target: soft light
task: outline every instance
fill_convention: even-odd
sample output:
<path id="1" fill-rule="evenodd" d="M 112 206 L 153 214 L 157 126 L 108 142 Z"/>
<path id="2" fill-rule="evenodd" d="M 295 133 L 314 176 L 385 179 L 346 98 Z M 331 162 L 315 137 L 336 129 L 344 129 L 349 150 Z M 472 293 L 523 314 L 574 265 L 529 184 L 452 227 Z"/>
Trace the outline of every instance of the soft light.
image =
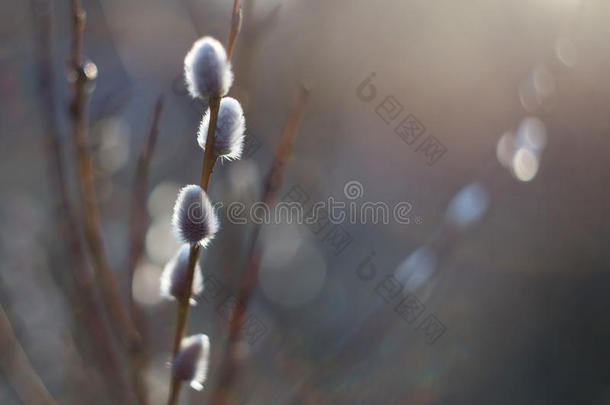
<path id="1" fill-rule="evenodd" d="M 529 149 L 525 148 L 520 148 L 515 154 L 513 161 L 513 173 L 515 177 L 519 180 L 523 182 L 527 182 L 532 180 L 536 175 L 539 167 L 539 163 L 538 158 L 535 152 Z"/>

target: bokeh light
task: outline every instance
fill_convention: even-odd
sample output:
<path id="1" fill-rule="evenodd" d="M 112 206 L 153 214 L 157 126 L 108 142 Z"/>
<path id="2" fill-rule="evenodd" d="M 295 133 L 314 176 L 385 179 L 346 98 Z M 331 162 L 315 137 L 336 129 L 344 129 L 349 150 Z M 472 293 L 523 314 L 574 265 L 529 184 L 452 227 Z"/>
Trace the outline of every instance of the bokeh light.
<path id="1" fill-rule="evenodd" d="M 475 223 L 480 220 L 487 210 L 489 203 L 489 195 L 481 183 L 472 183 L 463 188 L 453 197 L 448 206 L 446 214 L 446 218 L 449 223 L 459 228 L 465 228 L 471 226 Z"/>
<path id="2" fill-rule="evenodd" d="M 535 177 L 538 171 L 539 163 L 537 154 L 529 148 L 519 148 L 513 158 L 513 163 L 512 165 L 513 173 L 517 179 L 523 182 L 529 182 Z"/>

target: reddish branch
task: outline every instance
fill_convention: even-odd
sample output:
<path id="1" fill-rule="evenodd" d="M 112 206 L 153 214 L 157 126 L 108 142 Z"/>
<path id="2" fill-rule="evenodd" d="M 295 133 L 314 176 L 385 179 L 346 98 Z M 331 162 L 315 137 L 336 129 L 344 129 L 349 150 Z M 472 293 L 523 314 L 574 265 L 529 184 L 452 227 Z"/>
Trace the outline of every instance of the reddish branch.
<path id="1" fill-rule="evenodd" d="M 159 96 L 155 106 L 152 123 L 146 143 L 138 159 L 133 187 L 131 205 L 129 230 L 128 275 L 128 295 L 130 302 L 131 315 L 141 336 L 145 336 L 145 318 L 140 308 L 133 300 L 133 280 L 135 269 L 143 254 L 144 248 L 145 235 L 149 220 L 145 209 L 147 196 L 149 171 L 157 139 L 160 119 L 163 109 L 163 97 Z M 131 375 L 132 382 L 140 405 L 148 404 L 148 395 L 143 375 L 148 363 L 144 347 L 144 343 L 141 339 L 130 347 Z"/>
<path id="2" fill-rule="evenodd" d="M 63 147 L 54 108 L 58 104 L 56 94 L 53 89 L 53 69 L 51 44 L 52 22 L 51 8 L 48 2 L 35 4 L 35 19 L 38 36 L 36 51 L 41 109 L 45 127 L 49 174 L 52 186 L 56 191 L 58 196 L 56 216 L 60 233 L 67 245 L 69 268 L 72 274 L 76 294 L 75 301 L 78 306 L 75 313 L 83 323 L 88 334 L 92 339 L 102 372 L 107 378 L 108 386 L 113 388 L 120 403 L 128 403 L 130 399 L 128 395 L 128 387 L 125 383 L 119 356 L 113 344 L 114 339 L 105 320 L 105 314 L 100 304 L 91 271 L 87 265 L 78 231 L 77 222 L 70 200 L 62 154 Z M 82 16 L 74 20 L 79 26 L 75 28 L 75 33 L 82 33 Z M 81 40 L 77 39 L 73 48 L 80 49 Z"/>
<path id="3" fill-rule="evenodd" d="M 153 118 L 146 144 L 140 154 L 137 164 L 133 188 L 129 232 L 130 230 L 130 243 L 128 263 L 130 293 L 133 279 L 133 275 L 136 267 L 143 254 L 144 248 L 145 235 L 149 220 L 145 210 L 148 186 L 149 171 L 158 135 L 159 123 L 163 108 L 163 97 L 159 96 L 154 109 Z M 131 292 L 128 296 L 132 297 Z"/>
<path id="4" fill-rule="evenodd" d="M 231 27 L 227 48 L 227 57 L 230 62 L 232 56 L 235 45 L 236 40 L 238 35 L 241 30 L 242 20 L 242 10 L 238 0 L 234 0 L 234 3 L 232 12 Z"/>
<path id="5" fill-rule="evenodd" d="M 93 63 L 83 64 L 82 49 L 85 14 L 80 5 L 80 0 L 72 0 L 73 35 L 70 62 L 70 77 L 73 83 L 74 96 L 70 108 L 71 117 L 73 122 L 73 139 L 80 189 L 82 208 L 82 218 L 86 242 L 101 289 L 103 297 L 113 319 L 112 325 L 125 344 L 129 346 L 137 344 L 139 337 L 119 290 L 118 283 L 112 271 L 105 255 L 100 216 L 95 188 L 90 144 L 87 132 L 87 107 L 92 83 L 98 73 Z"/>

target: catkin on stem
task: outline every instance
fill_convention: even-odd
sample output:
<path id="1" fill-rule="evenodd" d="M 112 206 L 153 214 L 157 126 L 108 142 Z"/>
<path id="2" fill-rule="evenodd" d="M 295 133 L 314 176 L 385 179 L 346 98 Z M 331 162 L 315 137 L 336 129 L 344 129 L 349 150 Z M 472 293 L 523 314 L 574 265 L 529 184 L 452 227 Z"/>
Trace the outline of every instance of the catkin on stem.
<path id="1" fill-rule="evenodd" d="M 191 49 L 187 54 L 184 61 L 184 70 L 187 88 L 190 94 L 194 98 L 206 98 L 213 95 L 222 96 L 227 94 L 233 81 L 233 75 L 230 64 L 225 50 L 222 44 L 214 38 L 208 36 L 199 39 L 193 45 Z"/>
<path id="2" fill-rule="evenodd" d="M 183 243 L 187 243 L 191 245 L 198 244 L 202 246 L 206 246 L 214 236 L 218 229 L 218 220 L 211 203 L 205 191 L 199 185 L 188 185 L 181 189 L 175 204 L 172 222 L 176 237 Z"/>
<path id="3" fill-rule="evenodd" d="M 214 136 L 214 155 L 230 160 L 240 159 L 243 148 L 245 127 L 245 119 L 241 105 L 236 99 L 229 97 L 221 98 Z M 202 149 L 205 151 L 207 136 L 209 131 L 210 119 L 210 109 L 208 109 L 201 120 L 197 140 Z"/>

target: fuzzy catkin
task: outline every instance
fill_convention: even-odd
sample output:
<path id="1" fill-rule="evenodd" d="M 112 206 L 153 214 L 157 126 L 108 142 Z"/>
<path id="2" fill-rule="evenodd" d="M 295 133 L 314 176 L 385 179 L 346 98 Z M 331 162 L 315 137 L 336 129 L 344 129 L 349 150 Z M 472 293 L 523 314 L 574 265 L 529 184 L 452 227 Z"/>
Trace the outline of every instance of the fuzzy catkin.
<path id="1" fill-rule="evenodd" d="M 211 203 L 205 191 L 198 185 L 189 185 L 182 188 L 180 191 L 174 207 L 172 223 L 175 235 L 183 243 L 187 243 L 193 245 L 198 243 L 205 247 L 214 236 L 218 229 L 218 220 Z"/>
<path id="2" fill-rule="evenodd" d="M 172 367 L 172 372 L 174 377 L 182 381 L 190 382 L 192 389 L 201 390 L 206 379 L 209 360 L 210 344 L 208 336 L 204 334 L 198 334 L 184 338 L 181 343 L 180 349 L 173 362 Z"/>
<path id="3" fill-rule="evenodd" d="M 240 159 L 243 148 L 245 127 L 245 119 L 241 105 L 236 99 L 229 97 L 221 99 L 214 137 L 214 153 L 218 156 L 231 160 Z M 209 126 L 210 118 L 210 110 L 208 109 L 201 120 L 197 140 L 202 149 L 205 149 Z"/>
<path id="4" fill-rule="evenodd" d="M 204 289 L 202 273 L 198 262 L 195 267 L 191 291 L 187 292 L 187 276 L 190 254 L 190 245 L 184 243 L 174 256 L 165 266 L 161 278 L 161 294 L 164 298 L 181 300 L 187 297 L 199 295 Z"/>
<path id="5" fill-rule="evenodd" d="M 195 42 L 190 50 L 185 57 L 184 62 L 184 72 L 186 81 L 187 89 L 193 98 L 205 98 L 212 95 L 223 96 L 227 94 L 233 81 L 233 75 L 230 62 L 228 61 L 226 52 L 222 44 L 210 36 L 201 38 Z"/>

